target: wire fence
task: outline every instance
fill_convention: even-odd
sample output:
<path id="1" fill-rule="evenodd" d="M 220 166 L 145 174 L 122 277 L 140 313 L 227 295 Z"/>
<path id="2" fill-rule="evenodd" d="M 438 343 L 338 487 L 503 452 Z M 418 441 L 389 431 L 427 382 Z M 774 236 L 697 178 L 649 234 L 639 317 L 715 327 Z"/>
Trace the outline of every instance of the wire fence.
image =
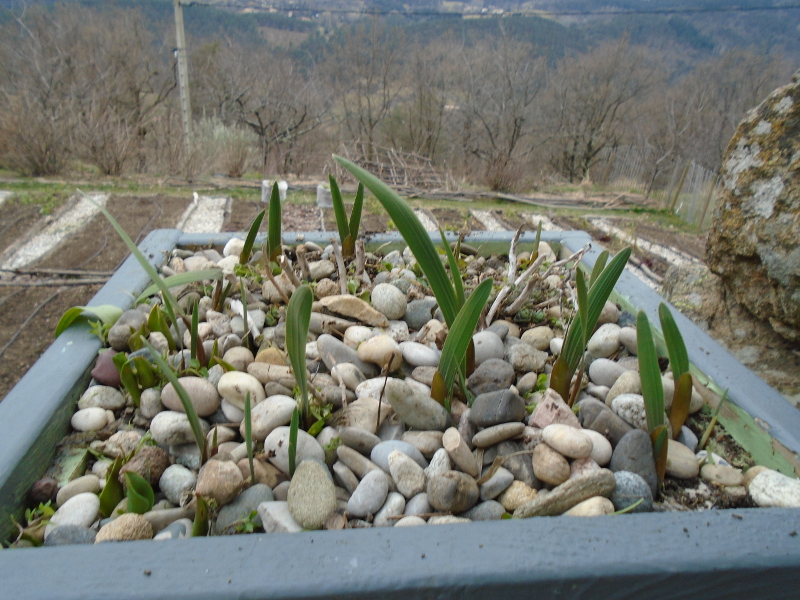
<path id="1" fill-rule="evenodd" d="M 627 146 L 613 149 L 605 153 L 595 168 L 595 174 L 599 176 L 598 182 L 604 187 L 615 191 L 645 194 L 650 198 L 658 201 L 661 207 L 680 216 L 683 220 L 705 231 L 710 225 L 711 217 L 719 192 L 719 174 L 706 168 L 691 160 L 676 159 L 666 168 L 661 168 L 654 174 L 654 169 L 647 156 L 639 147 Z"/>

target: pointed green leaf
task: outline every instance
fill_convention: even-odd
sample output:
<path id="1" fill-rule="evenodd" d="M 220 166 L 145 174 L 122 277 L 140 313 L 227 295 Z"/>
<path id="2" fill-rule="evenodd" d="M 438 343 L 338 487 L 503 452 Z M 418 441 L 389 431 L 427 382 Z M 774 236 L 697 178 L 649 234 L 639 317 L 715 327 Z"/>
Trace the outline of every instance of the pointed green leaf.
<path id="1" fill-rule="evenodd" d="M 113 325 L 122 314 L 124 310 L 112 305 L 102 305 L 93 307 L 81 306 L 76 306 L 69 309 L 63 314 L 56 327 L 55 334 L 56 339 L 67 328 L 77 320 L 88 321 L 90 315 L 97 318 L 105 325 Z"/>
<path id="2" fill-rule="evenodd" d="M 197 360 L 199 337 L 198 333 L 199 321 L 199 312 L 198 303 L 197 299 L 194 303 L 191 317 L 190 340 L 190 356 L 191 360 Z"/>
<path id="3" fill-rule="evenodd" d="M 350 234 L 346 212 L 345 208 L 339 187 L 334 176 L 330 173 L 329 179 L 332 203 L 340 240 L 341 244 L 344 245 L 346 239 Z"/>
<path id="4" fill-rule="evenodd" d="M 597 278 L 594 284 L 588 290 L 588 324 L 582 323 L 581 319 L 575 319 L 570 327 L 564 342 L 561 353 L 570 370 L 570 379 L 574 373 L 579 361 L 585 350 L 584 337 L 584 327 L 591 334 L 606 302 L 610 296 L 631 254 L 631 247 L 626 247 L 620 251 Z"/>
<path id="5" fill-rule="evenodd" d="M 174 351 L 176 347 L 175 342 L 160 306 L 157 304 L 152 308 L 147 321 L 147 326 L 150 332 L 159 332 L 166 338 L 170 352 Z"/>
<path id="6" fill-rule="evenodd" d="M 214 268 L 205 270 L 193 271 L 189 271 L 170 276 L 161 280 L 166 287 L 171 288 L 197 282 L 209 280 L 221 280 L 223 277 L 222 269 Z M 136 301 L 137 304 L 142 302 L 162 289 L 162 285 L 150 284 L 139 296 Z"/>
<path id="7" fill-rule="evenodd" d="M 248 391 L 245 397 L 244 408 L 245 441 L 248 459 L 248 463 L 250 471 L 250 482 L 255 484 L 255 477 L 253 451 L 252 423 L 251 408 L 251 401 L 250 394 Z"/>
<path id="8" fill-rule="evenodd" d="M 266 211 L 262 209 L 251 224 L 245 243 L 241 252 L 239 262 L 243 265 L 247 263 L 250 257 L 257 235 L 266 212 Z"/>
<path id="9" fill-rule="evenodd" d="M 583 332 L 583 344 L 585 348 L 588 341 L 589 335 L 588 327 L 583 327 L 583 324 L 589 323 L 588 304 L 588 292 L 585 279 L 582 270 L 578 269 L 576 272 L 576 282 L 578 305 L 578 314 Z"/>
<path id="10" fill-rule="evenodd" d="M 276 260 L 282 251 L 281 222 L 281 207 L 280 196 L 277 182 L 274 182 L 269 207 L 269 216 L 267 236 L 267 253 L 269 260 Z"/>
<path id="11" fill-rule="evenodd" d="M 358 239 L 358 235 L 359 231 L 363 207 L 364 191 L 364 185 L 359 182 L 350 217 L 349 226 L 349 232 L 354 242 Z"/>
<path id="12" fill-rule="evenodd" d="M 597 258 L 590 277 L 590 281 L 589 286 L 591 287 L 595 282 L 604 269 L 606 265 L 609 255 L 608 251 L 604 249 Z"/>
<path id="13" fill-rule="evenodd" d="M 369 189 L 385 209 L 408 245 L 424 273 L 441 309 L 448 327 L 452 328 L 458 309 L 458 301 L 449 278 L 442 264 L 437 251 L 428 234 L 410 207 L 390 188 L 372 174 L 344 158 L 334 155 L 335 160 L 348 170 L 352 175 Z"/>
<path id="14" fill-rule="evenodd" d="M 640 311 L 637 316 L 637 340 L 638 358 L 642 392 L 644 400 L 648 429 L 651 433 L 664 423 L 664 405 L 663 390 L 658 360 L 648 318 L 644 312 Z"/>
<path id="15" fill-rule="evenodd" d="M 293 292 L 286 310 L 286 348 L 295 378 L 300 388 L 302 406 L 304 418 L 308 416 L 308 410 L 306 352 L 306 346 L 313 299 L 313 294 L 309 285 L 303 284 Z"/>
<path id="16" fill-rule="evenodd" d="M 676 439 L 680 431 L 688 416 L 691 402 L 692 390 L 692 382 L 691 373 L 685 372 L 675 382 L 675 387 L 673 399 L 669 414 L 669 418 L 673 433 L 673 438 Z"/>
<path id="17" fill-rule="evenodd" d="M 662 302 L 659 306 L 658 312 L 664 338 L 670 361 L 670 366 L 676 383 L 682 375 L 689 372 L 689 362 L 688 353 L 682 336 L 673 317 L 666 304 Z"/>
<path id="18" fill-rule="evenodd" d="M 121 467 L 125 464 L 126 460 L 124 456 L 118 456 L 107 472 L 106 477 L 106 482 L 103 489 L 99 495 L 100 505 L 100 512 L 105 517 L 109 517 L 114 509 L 124 499 L 123 487 L 118 478 Z"/>
<path id="19" fill-rule="evenodd" d="M 465 300 L 465 296 L 461 272 L 454 254 L 447 240 L 443 230 L 440 228 L 439 230 L 446 256 L 447 256 L 448 262 L 450 268 L 454 291 L 458 302 L 458 308 L 460 309 L 464 304 Z"/>
<path id="20" fill-rule="evenodd" d="M 653 448 L 656 467 L 656 471 L 659 487 L 663 482 L 666 469 L 668 446 L 668 432 L 665 425 L 659 425 L 650 435 Z"/>
<path id="21" fill-rule="evenodd" d="M 208 521 L 208 505 L 204 498 L 200 496 L 196 496 L 196 511 L 192 531 L 192 537 L 203 537 L 207 535 L 209 530 Z"/>
<path id="22" fill-rule="evenodd" d="M 154 501 L 154 492 L 149 482 L 136 472 L 128 471 L 125 474 L 128 501 L 127 504 L 128 512 L 139 514 L 143 514 L 153 509 Z"/>
<path id="23" fill-rule="evenodd" d="M 438 369 L 441 371 L 445 386 L 446 396 L 451 398 L 456 375 L 459 370 L 465 363 L 465 356 L 481 313 L 490 295 L 493 283 L 492 279 L 486 279 L 480 283 L 467 300 L 455 319 L 454 323 L 450 328 L 442 350 Z"/>
<path id="24" fill-rule="evenodd" d="M 293 477 L 295 471 L 296 465 L 297 437 L 299 428 L 300 414 L 298 408 L 295 406 L 290 423 L 290 431 L 288 452 L 289 468 L 289 478 Z"/>

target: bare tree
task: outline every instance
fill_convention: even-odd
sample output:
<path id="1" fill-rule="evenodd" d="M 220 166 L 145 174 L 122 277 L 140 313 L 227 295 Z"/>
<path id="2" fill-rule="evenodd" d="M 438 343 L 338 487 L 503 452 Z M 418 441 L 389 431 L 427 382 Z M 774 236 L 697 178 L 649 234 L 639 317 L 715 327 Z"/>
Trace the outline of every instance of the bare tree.
<path id="1" fill-rule="evenodd" d="M 367 160 L 373 160 L 375 146 L 378 141 L 379 127 L 388 116 L 395 100 L 402 87 L 402 73 L 404 66 L 402 61 L 403 37 L 399 29 L 388 27 L 376 18 L 366 21 L 362 21 L 352 28 L 342 29 L 333 43 L 325 69 L 330 75 L 330 83 L 340 121 L 351 141 L 363 143 Z"/>
<path id="2" fill-rule="evenodd" d="M 604 148 L 616 146 L 626 132 L 637 99 L 641 99 L 654 79 L 654 67 L 647 61 L 647 52 L 640 48 L 633 48 L 624 40 L 604 44 L 585 54 L 562 59 L 548 85 L 546 117 L 551 130 L 552 165 L 570 181 L 583 180 Z"/>
<path id="3" fill-rule="evenodd" d="M 700 65 L 680 83 L 680 87 L 696 97 L 697 123 L 691 134 L 697 139 L 698 143 L 692 157 L 711 169 L 717 169 L 727 146 L 739 123 L 749 109 L 761 102 L 769 92 L 788 79 L 791 73 L 790 69 L 779 57 L 763 54 L 751 49 L 729 51 Z"/>
<path id="4" fill-rule="evenodd" d="M 536 58 L 531 45 L 515 41 L 504 35 L 495 43 L 483 43 L 464 50 L 457 78 L 458 93 L 457 108 L 458 117 L 456 124 L 464 153 L 478 159 L 483 165 L 486 181 L 494 191 L 514 187 L 519 175 L 519 159 L 527 155 L 535 145 L 533 134 L 535 130 L 534 104 L 544 86 L 545 63 L 543 58 Z"/>
<path id="5" fill-rule="evenodd" d="M 289 56 L 265 55 L 235 44 L 223 45 L 215 44 L 201 49 L 194 61 L 198 93 L 195 97 L 195 110 L 211 112 L 227 123 L 245 126 L 257 135 L 259 142 L 260 162 L 263 170 L 267 170 L 272 159 L 279 171 L 283 172 L 290 168 L 293 160 L 293 151 L 300 139 L 323 124 L 328 110 L 327 102 L 320 92 L 313 73 L 304 72 Z"/>

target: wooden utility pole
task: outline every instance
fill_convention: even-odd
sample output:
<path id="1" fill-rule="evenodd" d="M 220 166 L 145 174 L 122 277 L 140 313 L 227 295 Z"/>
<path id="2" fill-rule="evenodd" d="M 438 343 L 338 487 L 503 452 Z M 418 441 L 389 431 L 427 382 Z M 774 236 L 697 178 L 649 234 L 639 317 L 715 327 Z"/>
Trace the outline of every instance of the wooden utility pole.
<path id="1" fill-rule="evenodd" d="M 184 133 L 184 140 L 186 147 L 187 155 L 191 153 L 191 108 L 189 90 L 188 67 L 186 52 L 186 47 L 181 0 L 174 0 L 174 9 L 176 29 L 176 51 L 183 127 Z"/>

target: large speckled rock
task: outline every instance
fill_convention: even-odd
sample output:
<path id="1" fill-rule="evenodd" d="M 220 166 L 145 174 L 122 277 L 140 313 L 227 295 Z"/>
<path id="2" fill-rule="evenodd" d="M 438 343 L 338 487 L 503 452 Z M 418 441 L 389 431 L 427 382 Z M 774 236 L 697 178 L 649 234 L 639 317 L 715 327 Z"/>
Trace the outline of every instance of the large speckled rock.
<path id="1" fill-rule="evenodd" d="M 800 149 L 800 71 L 790 84 L 776 90 L 742 120 L 726 151 L 721 174 L 723 189 L 708 237 L 707 260 L 711 270 L 721 276 L 729 292 L 754 315 L 770 323 L 775 331 L 791 341 L 800 340 L 800 294 L 795 293 L 800 285 L 800 250 L 797 245 L 800 229 L 800 172 L 798 160 Z"/>

